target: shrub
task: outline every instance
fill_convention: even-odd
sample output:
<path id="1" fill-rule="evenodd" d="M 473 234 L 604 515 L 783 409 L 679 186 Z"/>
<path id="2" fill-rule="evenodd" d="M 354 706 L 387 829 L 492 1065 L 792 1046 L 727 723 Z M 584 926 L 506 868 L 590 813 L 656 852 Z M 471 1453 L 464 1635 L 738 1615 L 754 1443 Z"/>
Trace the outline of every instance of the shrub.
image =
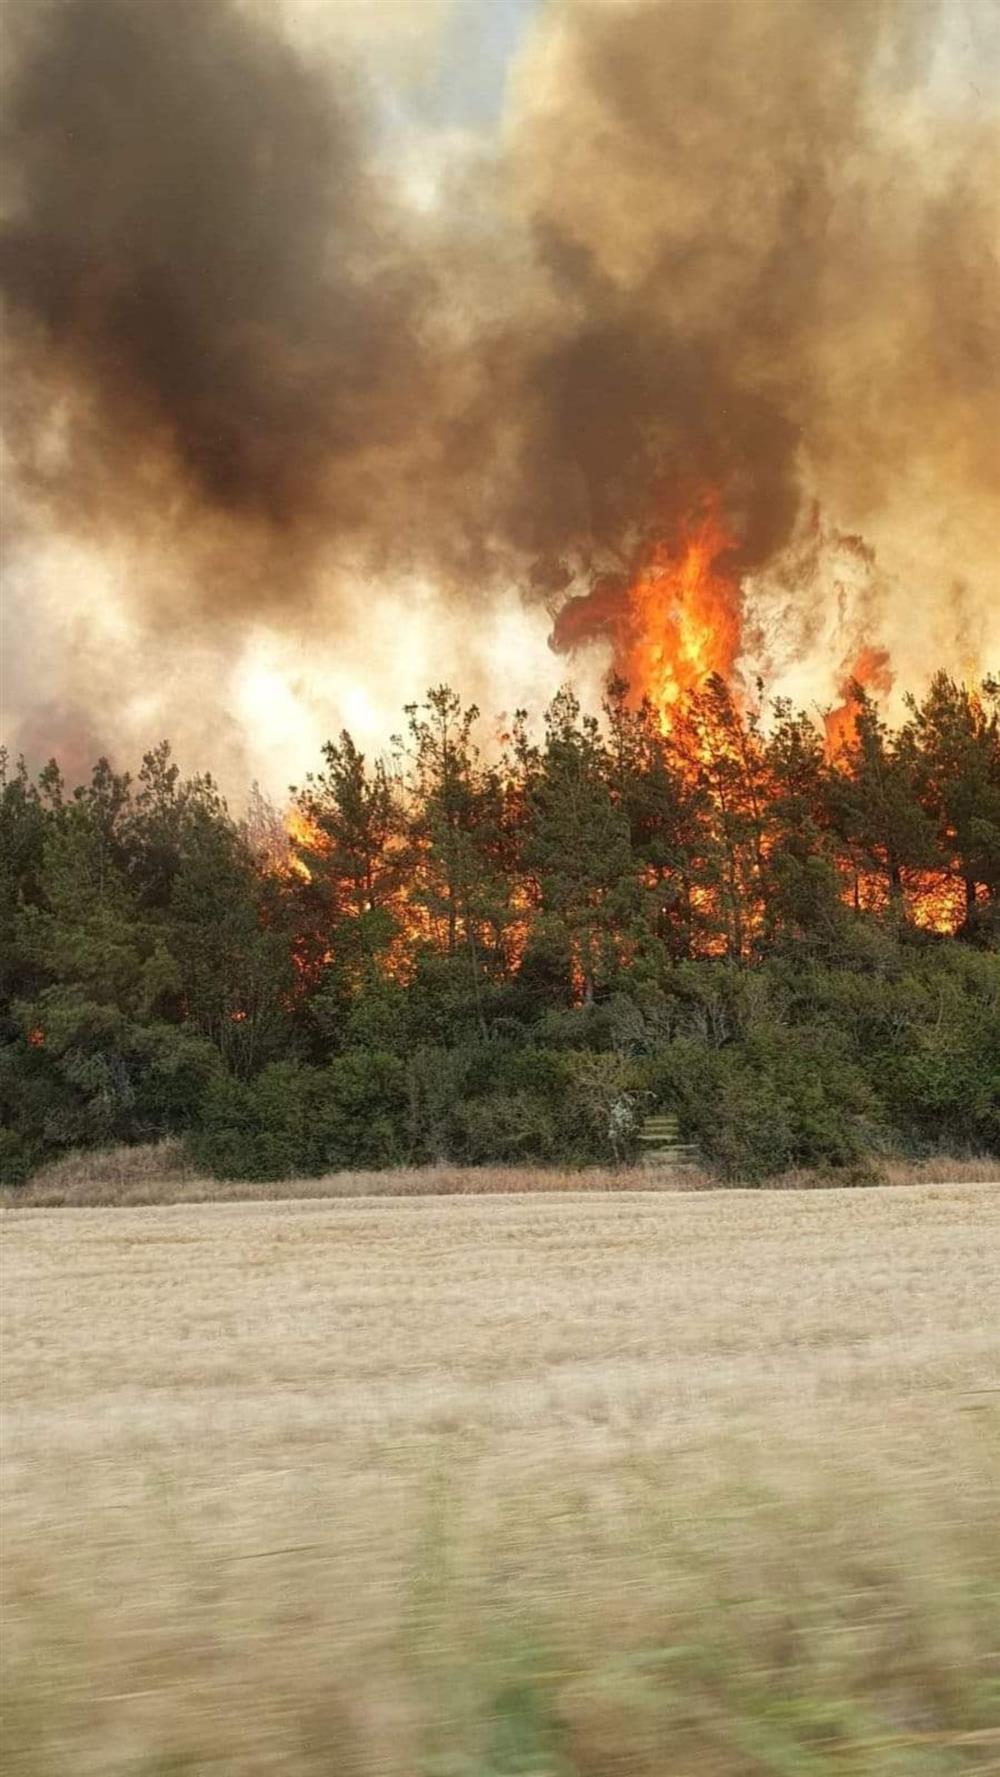
<path id="1" fill-rule="evenodd" d="M 798 1042 L 779 1029 L 746 1043 L 715 1049 L 691 1039 L 679 1039 L 646 1067 L 645 1076 L 658 1101 L 679 1111 L 682 1132 L 726 1178 L 755 1180 L 796 1166 L 847 1166 L 858 1162 L 864 1152 L 864 1118 L 875 1108 L 872 1092 L 860 1069 L 823 1043 Z"/>
<path id="2" fill-rule="evenodd" d="M 405 1078 L 402 1066 L 395 1057 L 353 1051 L 320 1068 L 297 1062 L 272 1063 L 251 1083 L 227 1076 L 216 1081 L 205 1102 L 201 1123 L 191 1136 L 191 1153 L 197 1164 L 221 1178 L 269 1179 L 314 1175 L 342 1166 L 378 1166 L 396 1163 L 404 1157 Z"/>

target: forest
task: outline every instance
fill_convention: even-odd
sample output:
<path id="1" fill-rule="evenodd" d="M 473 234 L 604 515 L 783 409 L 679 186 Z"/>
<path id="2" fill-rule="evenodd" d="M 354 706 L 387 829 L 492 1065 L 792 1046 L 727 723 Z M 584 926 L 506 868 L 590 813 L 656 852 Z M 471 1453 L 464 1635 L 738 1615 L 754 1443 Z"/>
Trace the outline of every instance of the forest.
<path id="1" fill-rule="evenodd" d="M 147 754 L 134 778 L 100 759 L 87 782 L 71 788 L 54 760 L 35 775 L 5 758 L 0 799 L 0 1159 L 8 1184 L 68 1150 L 180 1137 L 196 1166 L 220 1178 L 270 1179 L 407 1163 L 629 1164 L 643 1116 L 668 1110 L 720 1180 L 754 1181 L 803 1166 L 861 1182 L 875 1157 L 1000 1153 L 1000 683 L 967 687 L 940 673 L 893 727 L 861 686 L 833 725 L 780 701 L 760 708 L 714 677 L 675 708 L 668 725 L 613 680 L 599 716 L 584 712 L 571 689 L 560 691 L 537 724 L 521 711 L 497 734 L 447 686 L 406 709 L 405 729 L 381 757 L 367 758 L 345 731 L 281 809 L 257 789 L 235 815 L 209 775 L 184 778 L 166 742 Z"/>

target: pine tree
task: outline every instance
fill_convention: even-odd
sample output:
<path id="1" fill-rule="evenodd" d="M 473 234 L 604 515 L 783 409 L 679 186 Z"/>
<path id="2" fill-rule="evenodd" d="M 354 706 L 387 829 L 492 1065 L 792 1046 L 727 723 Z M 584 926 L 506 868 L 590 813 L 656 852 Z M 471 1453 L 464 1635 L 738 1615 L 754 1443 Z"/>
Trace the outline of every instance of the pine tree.
<path id="1" fill-rule="evenodd" d="M 591 1004 L 597 987 L 610 981 L 626 949 L 636 937 L 640 899 L 631 854 L 628 817 L 611 795 L 608 755 L 595 717 L 582 717 L 577 698 L 564 688 L 545 712 L 545 741 L 527 775 L 528 828 L 524 861 L 536 879 L 542 919 L 567 942 L 579 998 Z"/>
<path id="2" fill-rule="evenodd" d="M 705 786 L 679 767 L 678 757 L 648 700 L 630 708 L 624 681 L 611 680 L 604 706 L 608 732 L 609 773 L 613 796 L 628 821 L 630 844 L 649 926 L 670 957 L 682 959 L 691 955 L 705 918 L 706 860 L 709 849 L 709 800 Z"/>
<path id="3" fill-rule="evenodd" d="M 880 882 L 897 917 L 905 918 L 904 871 L 931 868 L 936 860 L 934 822 L 921 803 L 919 792 L 920 757 L 917 736 L 912 726 L 893 736 L 864 688 L 856 683 L 851 690 L 857 709 L 855 734 L 832 768 L 829 783 L 829 801 L 832 823 L 845 845 L 853 867 L 855 905 L 860 907 L 862 880 L 867 874 Z"/>
<path id="4" fill-rule="evenodd" d="M 671 745 L 682 775 L 704 792 L 708 814 L 708 843 L 705 862 L 708 890 L 725 953 L 733 960 L 747 960 L 761 925 L 765 891 L 765 834 L 768 791 L 766 754 L 756 713 L 743 714 L 730 688 L 718 676 L 711 676 L 700 690 L 689 695 L 671 731 Z"/>
<path id="5" fill-rule="evenodd" d="M 309 778 L 294 800 L 303 820 L 296 844 L 310 892 L 302 897 L 320 916 L 320 941 L 357 980 L 388 954 L 402 926 L 410 864 L 401 786 L 384 758 L 369 763 L 346 730 L 337 743 L 329 742 L 323 747 L 324 770 Z"/>
<path id="6" fill-rule="evenodd" d="M 823 739 L 806 713 L 794 711 L 788 700 L 776 700 L 765 746 L 765 763 L 768 781 L 767 826 L 764 873 L 765 931 L 770 942 L 785 936 L 807 936 L 827 942 L 835 938 L 840 927 L 842 885 L 837 866 L 827 798 L 828 780 Z"/>
<path id="7" fill-rule="evenodd" d="M 926 812 L 934 823 L 939 849 L 964 882 L 967 917 L 973 917 L 980 890 L 992 901 L 1000 900 L 1000 685 L 988 679 L 976 693 L 941 672 L 935 676 L 923 701 L 910 700 L 919 794 Z"/>
<path id="8" fill-rule="evenodd" d="M 176 971 L 181 1016 L 216 1047 L 230 1069 L 241 1078 L 249 1077 L 287 1045 L 295 976 L 286 932 L 266 919 L 267 887 L 241 834 L 222 808 L 194 805 L 185 824 L 183 851 L 172 884 L 164 927 Z"/>
<path id="9" fill-rule="evenodd" d="M 503 781 L 499 771 L 483 769 L 473 736 L 479 713 L 474 705 L 464 709 L 458 696 L 445 685 L 429 690 L 424 705 L 409 705 L 409 797 L 414 903 L 424 914 L 432 948 L 448 959 L 442 982 L 453 977 L 461 994 L 468 990 L 480 1036 L 488 1036 L 487 1004 L 489 983 L 504 971 L 507 959 L 505 937 L 511 921 L 510 885 L 502 870 L 506 842 Z"/>

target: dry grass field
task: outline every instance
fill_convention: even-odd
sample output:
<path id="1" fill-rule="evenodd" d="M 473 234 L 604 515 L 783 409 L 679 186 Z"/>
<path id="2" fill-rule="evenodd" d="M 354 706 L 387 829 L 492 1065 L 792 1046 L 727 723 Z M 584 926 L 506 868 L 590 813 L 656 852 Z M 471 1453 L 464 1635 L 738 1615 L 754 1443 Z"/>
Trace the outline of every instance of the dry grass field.
<path id="1" fill-rule="evenodd" d="M 9 1209 L 4 1217 L 4 1771 L 95 1777 L 319 1777 L 800 1777 L 919 1777 L 1000 1770 L 1000 1538 L 996 1537 L 1000 1391 L 1000 1192 L 985 1182 L 860 1191 L 421 1196 L 103 1209 Z"/>
<path id="2" fill-rule="evenodd" d="M 72 1151 L 40 1168 L 26 1184 L 0 1188 L 0 1207 L 90 1207 L 292 1199 L 326 1200 L 360 1196 L 521 1194 L 718 1189 L 719 1181 L 709 1172 L 694 1167 L 665 1173 L 648 1166 L 578 1169 L 491 1165 L 472 1168 L 442 1163 L 419 1166 L 398 1166 L 382 1171 L 341 1171 L 325 1175 L 259 1183 L 198 1175 L 178 1140 L 166 1140 L 151 1144 Z M 1000 1160 L 989 1157 L 938 1158 L 912 1161 L 873 1158 L 864 1184 L 965 1183 L 1000 1183 Z M 795 1171 L 769 1181 L 769 1189 L 831 1188 L 838 1175 Z M 863 1182 L 849 1177 L 844 1184 Z"/>

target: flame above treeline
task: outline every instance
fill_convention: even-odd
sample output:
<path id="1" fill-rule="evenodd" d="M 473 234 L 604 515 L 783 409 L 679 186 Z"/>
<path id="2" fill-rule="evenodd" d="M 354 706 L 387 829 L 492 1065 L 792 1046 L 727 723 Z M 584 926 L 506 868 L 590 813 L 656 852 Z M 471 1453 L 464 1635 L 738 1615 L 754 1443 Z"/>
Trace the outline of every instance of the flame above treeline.
<path id="1" fill-rule="evenodd" d="M 379 965 L 400 982 L 411 978 L 420 951 L 454 947 L 457 929 L 474 929 L 473 900 L 482 901 L 477 919 L 503 943 L 502 971 L 517 970 L 537 919 L 551 913 L 532 835 L 536 811 L 547 806 L 546 774 L 575 756 L 559 842 L 573 849 L 578 807 L 604 797 L 631 834 L 615 893 L 625 896 L 609 918 L 598 876 L 583 893 L 584 918 L 613 948 L 628 950 L 636 908 L 627 885 L 637 883 L 649 930 L 678 955 L 725 955 L 747 961 L 776 935 L 774 920 L 816 919 L 825 871 L 832 871 L 843 905 L 941 934 L 955 934 L 997 899 L 996 856 L 973 833 L 1000 799 L 1000 684 L 994 679 L 970 689 L 938 674 L 924 703 L 911 700 L 908 723 L 898 732 L 886 726 L 860 676 L 844 687 L 844 704 L 822 722 L 779 706 L 770 731 L 759 708 L 712 675 L 678 689 L 672 675 L 638 700 L 621 681 L 612 682 L 604 705 L 605 725 L 591 724 L 570 692 L 561 692 L 546 715 L 544 743 L 532 742 L 523 717 L 486 760 L 475 745 L 476 717 L 444 686 L 408 709 L 409 741 L 397 740 L 394 754 L 370 767 L 347 735 L 324 751 L 329 771 L 308 779 L 279 820 L 265 804 L 246 829 L 261 860 L 307 896 L 300 966 L 311 979 L 337 957 L 323 909 L 388 919 Z M 470 897 L 466 871 L 503 872 L 489 893 Z M 784 891 L 797 876 L 804 900 L 787 902 Z M 586 981 L 589 966 L 581 953 L 575 963 L 577 983 Z M 884 665 L 874 656 L 869 670 L 876 681 Z"/>
<path id="2" fill-rule="evenodd" d="M 627 570 L 602 574 L 587 591 L 569 598 L 555 618 L 550 645 L 570 655 L 596 639 L 611 643 L 611 674 L 628 685 L 633 702 L 648 701 L 667 733 L 687 693 L 699 691 L 713 675 L 724 680 L 738 696 L 743 687 L 739 668 L 744 654 L 744 591 L 738 571 L 739 539 L 726 519 L 720 490 L 709 488 L 689 497 L 680 515 L 663 534 L 643 540 Z M 895 677 L 888 648 L 864 643 L 841 666 L 835 687 L 835 701 L 822 710 L 828 756 L 833 758 L 852 742 L 856 729 L 858 689 L 884 699 L 892 690 Z M 859 540 L 851 539 L 858 554 L 866 554 Z"/>
<path id="3" fill-rule="evenodd" d="M 563 605 L 555 620 L 551 643 L 559 651 L 573 651 L 594 638 L 611 641 L 613 672 L 626 681 L 636 698 L 648 698 L 667 726 L 672 708 L 687 691 L 699 688 L 712 673 L 730 680 L 743 646 L 740 579 L 731 566 L 737 539 L 726 527 L 718 492 L 710 490 L 694 500 L 663 536 L 643 542 L 628 572 L 604 575 L 586 592 Z"/>
<path id="4" fill-rule="evenodd" d="M 996 304 L 1000 12 L 971 0 L 795 0 L 550 0 L 525 23 L 495 118 L 428 121 L 428 91 L 463 93 L 463 70 L 423 49 L 420 75 L 386 54 L 387 9 L 373 7 L 370 38 L 355 6 L 298 0 L 12 0 L 7 36 L 6 148 L 12 173 L 0 257 L 9 310 L 8 639 L 11 738 L 32 756 L 139 750 L 167 732 L 234 786 L 254 775 L 286 782 L 304 745 L 363 710 L 370 742 L 384 741 L 412 681 L 449 677 L 493 712 L 550 694 L 568 667 L 592 688 L 609 663 L 663 715 L 711 672 L 831 711 L 831 745 L 850 727 L 851 683 L 921 685 L 938 666 L 975 674 L 1000 657 L 996 414 L 1000 407 L 1000 305 Z"/>

